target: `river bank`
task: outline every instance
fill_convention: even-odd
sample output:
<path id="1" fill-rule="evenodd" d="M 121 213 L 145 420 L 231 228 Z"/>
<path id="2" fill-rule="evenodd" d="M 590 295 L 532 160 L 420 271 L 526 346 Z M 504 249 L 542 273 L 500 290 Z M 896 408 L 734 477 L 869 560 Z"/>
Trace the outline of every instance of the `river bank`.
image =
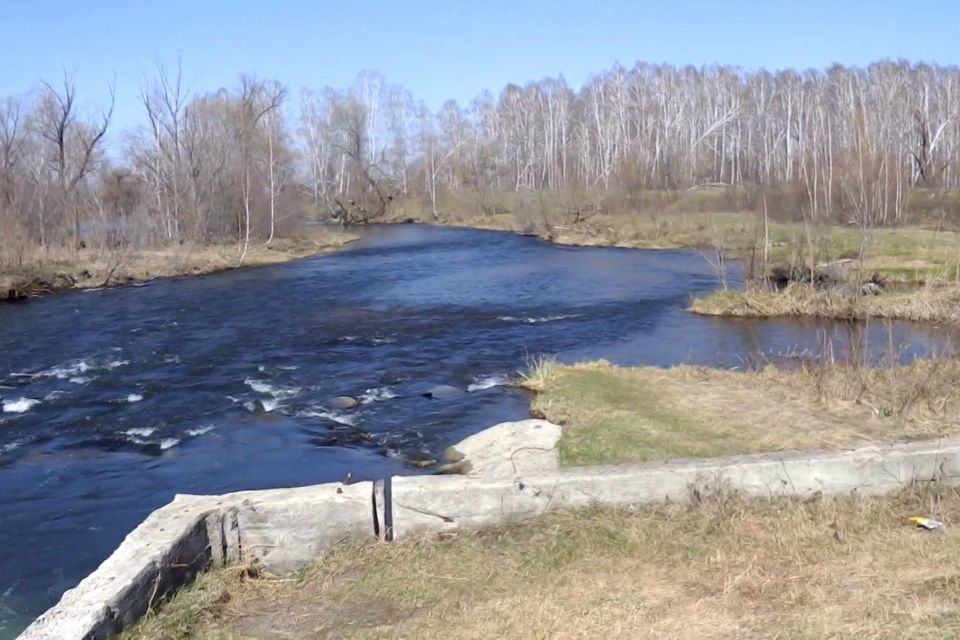
<path id="1" fill-rule="evenodd" d="M 721 291 L 702 298 L 694 298 L 689 307 L 690 311 L 701 315 L 739 317 L 815 317 L 848 320 L 893 319 L 955 325 L 960 323 L 960 287 L 947 285 L 920 285 L 903 290 L 864 295 L 852 294 L 843 290 L 819 289 L 804 283 L 795 283 L 778 292 L 761 290 Z"/>
<path id="2" fill-rule="evenodd" d="M 877 368 L 826 362 L 787 370 L 769 366 L 757 371 L 735 371 L 680 365 L 665 369 L 652 367 L 620 368 L 601 361 L 565 366 L 546 360 L 526 377 L 523 385 L 537 394 L 531 405 L 532 414 L 565 427 L 560 444 L 561 463 L 570 466 L 645 462 L 675 458 L 711 457 L 792 450 L 825 450 L 848 449 L 875 443 L 936 438 L 960 433 L 960 403 L 955 391 L 960 381 L 960 361 L 949 358 L 940 360 L 919 360 L 907 365 Z"/>
<path id="3" fill-rule="evenodd" d="M 268 246 L 258 243 L 251 245 L 241 264 L 236 244 L 205 245 L 175 244 L 155 248 L 103 251 L 91 249 L 49 251 L 44 258 L 27 259 L 19 266 L 0 267 L 0 303 L 61 291 L 103 288 L 143 283 L 162 278 L 201 275 L 240 268 L 288 262 L 330 253 L 359 238 L 349 231 L 304 231 L 294 236 L 278 238 Z"/>
<path id="4" fill-rule="evenodd" d="M 849 225 L 801 223 L 755 211 L 725 210 L 728 198 L 723 191 L 670 194 L 672 204 L 651 203 L 649 210 L 631 209 L 629 205 L 603 209 L 599 204 L 573 201 L 563 193 L 502 193 L 450 201 L 435 216 L 417 202 L 400 203 L 394 220 L 507 231 L 535 236 L 558 245 L 658 249 L 692 248 L 699 250 L 715 272 L 719 286 L 726 277 L 726 261 L 739 260 L 745 263 L 749 282 L 745 291 L 725 291 L 693 300 L 689 310 L 707 315 L 764 317 L 797 316 L 842 319 L 884 318 L 957 323 L 957 302 L 960 298 L 960 232 L 943 228 L 942 223 L 862 230 Z"/>

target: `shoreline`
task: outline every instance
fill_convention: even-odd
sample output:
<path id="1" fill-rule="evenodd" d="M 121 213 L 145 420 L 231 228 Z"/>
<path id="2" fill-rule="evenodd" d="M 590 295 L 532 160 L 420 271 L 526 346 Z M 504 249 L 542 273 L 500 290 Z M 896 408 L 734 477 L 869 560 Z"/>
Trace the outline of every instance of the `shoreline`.
<path id="1" fill-rule="evenodd" d="M 236 264 L 236 245 L 222 244 L 184 247 L 178 245 L 134 251 L 109 265 L 109 258 L 88 250 L 83 253 L 55 257 L 45 264 L 23 267 L 11 272 L 0 271 L 0 305 L 26 301 L 34 298 L 74 291 L 91 291 L 132 286 L 143 286 L 152 281 L 209 275 L 228 271 L 296 262 L 333 253 L 360 239 L 358 235 L 340 231 L 317 237 L 303 238 L 278 238 L 270 247 L 260 244 L 251 247 L 243 263 Z"/>
<path id="2" fill-rule="evenodd" d="M 859 274 L 853 271 L 840 273 L 830 285 L 816 287 L 798 280 L 781 292 L 742 290 L 720 290 L 701 298 L 694 298 L 686 310 L 692 313 L 718 317 L 788 318 L 792 317 L 864 321 L 870 319 L 902 320 L 916 322 L 960 324 L 960 271 L 945 254 L 951 244 L 960 245 L 960 234 L 932 230 L 921 227 L 892 227 L 873 230 L 878 239 L 878 252 L 870 257 Z M 415 223 L 457 228 L 501 231 L 536 238 L 558 246 L 654 250 L 710 250 L 713 245 L 703 236 L 702 217 L 715 215 L 732 218 L 725 221 L 728 245 L 724 250 L 731 260 L 749 261 L 751 248 L 745 244 L 749 212 L 730 214 L 673 214 L 684 219 L 682 224 L 654 238 L 640 237 L 635 231 L 626 239 L 616 225 L 628 220 L 632 225 L 636 220 L 612 215 L 594 218 L 583 227 L 553 226 L 550 231 L 523 231 L 513 214 L 494 214 L 482 219 L 454 219 L 445 216 L 431 222 L 417 216 L 385 221 L 389 224 Z M 781 240 L 770 245 L 774 255 L 769 264 L 773 272 L 788 264 L 789 243 Z M 835 224 L 824 228 L 835 234 L 833 251 L 842 252 L 849 230 Z M 870 283 L 875 277 L 883 284 L 866 292 L 860 288 L 859 280 Z M 790 222 L 779 231 L 781 235 L 797 232 Z M 929 253 L 925 246 L 942 242 L 936 253 Z M 817 266 L 829 270 L 835 263 Z"/>
<path id="3" fill-rule="evenodd" d="M 55 257 L 45 264 L 11 273 L 0 272 L 0 304 L 15 302 L 59 292 L 143 285 L 154 280 L 205 275 L 238 269 L 291 262 L 333 253 L 360 237 L 345 230 L 315 238 L 279 238 L 273 246 L 253 245 L 243 265 L 235 264 L 236 246 L 229 244 L 139 250 L 124 258 L 115 274 L 93 250 L 87 251 L 87 261 L 73 253 L 59 260 Z M 889 279 L 897 290 L 878 290 L 872 295 L 844 293 L 850 284 L 840 280 L 831 288 L 818 288 L 798 282 L 778 293 L 748 290 L 720 291 L 691 301 L 687 312 L 718 317 L 782 318 L 787 317 L 816 318 L 831 320 L 867 320 L 872 318 L 921 322 L 960 324 L 956 301 L 960 299 L 960 288 L 919 279 L 928 272 L 916 271 L 914 279 L 899 280 L 896 274 Z M 601 226 L 554 226 L 549 233 L 540 229 L 523 231 L 513 213 L 496 213 L 482 218 L 460 219 L 445 216 L 435 219 L 422 215 L 389 218 L 377 223 L 389 226 L 411 224 L 473 230 L 495 231 L 535 238 L 556 246 L 648 250 L 704 250 L 712 245 L 701 236 L 702 226 L 695 223 L 705 214 L 683 214 L 684 224 L 657 238 L 623 237 L 614 225 L 622 221 L 619 216 L 608 215 Z M 890 238 L 912 238 L 918 234 L 934 233 L 923 228 L 881 229 Z M 731 246 L 726 249 L 732 260 L 749 260 L 746 247 Z M 96 276 L 111 271 L 110 279 Z M 881 254 L 876 259 L 882 263 L 887 259 Z M 744 213 L 723 215 L 748 216 Z"/>

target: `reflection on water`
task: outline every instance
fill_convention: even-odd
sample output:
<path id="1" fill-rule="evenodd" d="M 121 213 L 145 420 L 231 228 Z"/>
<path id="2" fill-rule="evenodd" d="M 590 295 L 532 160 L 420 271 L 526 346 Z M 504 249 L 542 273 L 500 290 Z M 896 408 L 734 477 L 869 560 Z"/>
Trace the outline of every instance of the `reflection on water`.
<path id="1" fill-rule="evenodd" d="M 716 288 L 710 270 L 695 252 L 570 248 L 503 233 L 405 226 L 368 230 L 366 239 L 345 253 L 294 263 L 189 279 L 155 282 L 146 287 L 58 295 L 0 309 L 0 638 L 10 637 L 101 561 L 142 517 L 180 492 L 208 493 L 337 481 L 349 471 L 358 479 L 414 472 L 403 460 L 433 457 L 447 445 L 486 426 L 527 415 L 528 398 L 509 384 L 532 356 L 547 353 L 568 361 L 602 357 L 625 365 L 693 363 L 735 368 L 831 353 L 880 361 L 892 354 L 901 361 L 949 348 L 943 331 L 902 323 L 850 326 L 843 323 L 737 320 L 699 317 L 684 312 L 690 297 Z M 422 395 L 436 385 L 449 385 L 463 392 L 429 400 Z M 361 402 L 355 409 L 340 409 L 329 400 L 344 394 Z"/>

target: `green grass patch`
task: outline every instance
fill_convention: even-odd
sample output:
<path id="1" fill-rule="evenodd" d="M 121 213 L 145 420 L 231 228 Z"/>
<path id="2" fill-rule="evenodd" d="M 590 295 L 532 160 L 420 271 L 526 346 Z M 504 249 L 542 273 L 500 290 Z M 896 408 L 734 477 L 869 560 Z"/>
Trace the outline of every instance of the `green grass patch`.
<path id="1" fill-rule="evenodd" d="M 538 392 L 531 411 L 564 427 L 560 443 L 561 463 L 566 466 L 586 466 L 794 450 L 851 448 L 875 443 L 955 435 L 960 429 L 960 360 L 923 361 L 890 369 L 866 369 L 840 363 L 785 371 L 770 367 L 761 371 L 741 372 L 686 366 L 670 368 L 616 368 L 602 361 L 569 366 L 550 363 L 540 366 L 528 387 Z"/>
<path id="2" fill-rule="evenodd" d="M 593 369 L 561 369 L 537 403 L 537 407 L 555 417 L 563 416 L 566 425 L 560 445 L 561 463 L 568 466 L 623 463 L 681 457 L 738 454 L 738 442 L 725 430 L 712 428 L 689 414 L 661 401 L 654 389 L 615 369 Z"/>

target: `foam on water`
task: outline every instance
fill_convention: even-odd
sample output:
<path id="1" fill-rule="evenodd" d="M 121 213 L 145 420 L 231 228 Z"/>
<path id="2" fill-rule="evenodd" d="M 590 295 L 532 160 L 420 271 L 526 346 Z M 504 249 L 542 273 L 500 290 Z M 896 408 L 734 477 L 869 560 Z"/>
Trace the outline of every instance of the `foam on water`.
<path id="1" fill-rule="evenodd" d="M 176 446 L 181 442 L 178 438 L 165 438 L 160 441 L 159 446 L 161 450 L 166 450 Z"/>
<path id="2" fill-rule="evenodd" d="M 79 374 L 85 373 L 91 370 L 92 366 L 84 360 L 64 365 L 60 365 L 32 374 L 33 377 L 54 377 L 58 379 L 66 379 L 75 377 Z"/>
<path id="3" fill-rule="evenodd" d="M 98 365 L 92 360 L 83 359 L 58 365 L 32 373 L 28 372 L 13 372 L 10 377 L 27 378 L 53 378 L 67 381 L 77 384 L 87 384 L 91 378 L 85 374 L 91 373 L 97 370 L 111 370 L 130 364 L 127 359 L 116 359 L 110 360 L 103 364 Z"/>
<path id="4" fill-rule="evenodd" d="M 243 382 L 256 392 L 265 394 L 273 392 L 273 387 L 266 382 L 254 379 L 245 379 Z"/>
<path id="5" fill-rule="evenodd" d="M 498 320 L 515 323 L 531 324 L 551 322 L 578 317 L 578 314 L 560 314 L 558 315 L 552 315 L 536 317 L 522 316 L 498 316 Z"/>
<path id="6" fill-rule="evenodd" d="M 21 397 L 14 400 L 2 400 L 2 409 L 4 413 L 25 413 L 42 401 L 32 398 Z"/>
<path id="7" fill-rule="evenodd" d="M 381 387 L 368 389 L 362 393 L 359 397 L 361 404 L 368 404 L 372 402 L 376 402 L 396 398 L 397 394 L 389 387 Z"/>
<path id="8" fill-rule="evenodd" d="M 348 415 L 322 409 L 307 409 L 296 414 L 302 417 L 314 417 L 327 419 L 342 425 L 349 426 L 354 426 L 357 418 L 353 415 Z"/>
<path id="9" fill-rule="evenodd" d="M 279 385 L 272 385 L 266 381 L 249 378 L 244 380 L 244 383 L 250 387 L 255 392 L 272 396 L 276 399 L 288 399 L 293 397 L 302 389 L 299 387 L 286 387 Z"/>
<path id="10" fill-rule="evenodd" d="M 127 403 L 134 403 L 139 402 L 143 400 L 143 396 L 141 394 L 131 393 L 126 398 Z"/>
<path id="11" fill-rule="evenodd" d="M 139 428 L 131 428 L 124 431 L 123 433 L 129 436 L 145 438 L 151 435 L 156 432 L 156 428 L 144 427 Z"/>
<path id="12" fill-rule="evenodd" d="M 472 392 L 489 389 L 500 386 L 504 386 L 512 384 L 510 378 L 505 374 L 494 374 L 492 375 L 479 377 L 475 379 L 475 381 L 467 386 L 467 391 Z"/>
<path id="13" fill-rule="evenodd" d="M 200 427 L 186 430 L 186 434 L 191 437 L 197 437 L 205 434 L 210 432 L 210 431 L 214 430 L 214 426 L 210 425 Z"/>
<path id="14" fill-rule="evenodd" d="M 66 391 L 62 390 L 53 390 L 48 393 L 44 398 L 45 401 L 53 401 L 65 395 L 66 395 Z"/>

